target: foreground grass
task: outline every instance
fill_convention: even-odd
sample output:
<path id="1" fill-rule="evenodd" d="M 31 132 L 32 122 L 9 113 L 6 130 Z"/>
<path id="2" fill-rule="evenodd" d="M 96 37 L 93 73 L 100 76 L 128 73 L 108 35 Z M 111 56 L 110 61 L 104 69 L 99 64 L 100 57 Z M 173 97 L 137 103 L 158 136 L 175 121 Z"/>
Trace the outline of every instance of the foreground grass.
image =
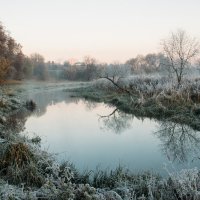
<path id="1" fill-rule="evenodd" d="M 7 87 L 6 90 L 2 90 L 1 94 L 0 101 L 3 102 L 0 106 L 1 110 L 0 130 L 0 199 L 4 200 L 21 199 L 39 200 L 40 199 L 52 200 L 56 199 L 61 200 L 69 199 L 82 200 L 99 200 L 144 199 L 167 199 L 199 199 L 200 187 L 200 174 L 198 169 L 184 170 L 175 174 L 169 174 L 169 178 L 163 179 L 157 175 L 147 172 L 136 174 L 120 166 L 111 171 L 106 171 L 98 170 L 94 172 L 89 171 L 81 174 L 73 165 L 67 162 L 61 164 L 57 163 L 53 156 L 47 152 L 41 150 L 40 145 L 40 137 L 31 138 L 25 137 L 18 134 L 23 128 L 27 117 L 32 111 L 28 110 L 30 104 L 23 102 L 22 96 L 20 96 Z M 139 98 L 137 95 L 130 97 L 123 93 L 119 93 L 114 90 L 112 92 L 104 90 L 98 91 L 90 87 L 79 89 L 72 89 L 77 92 L 72 95 L 79 95 L 87 98 L 112 104 L 127 112 L 135 112 L 141 115 L 149 112 L 139 111 L 146 104 L 139 104 Z M 128 109 L 128 104 L 130 108 L 130 101 L 133 105 L 133 109 Z"/>

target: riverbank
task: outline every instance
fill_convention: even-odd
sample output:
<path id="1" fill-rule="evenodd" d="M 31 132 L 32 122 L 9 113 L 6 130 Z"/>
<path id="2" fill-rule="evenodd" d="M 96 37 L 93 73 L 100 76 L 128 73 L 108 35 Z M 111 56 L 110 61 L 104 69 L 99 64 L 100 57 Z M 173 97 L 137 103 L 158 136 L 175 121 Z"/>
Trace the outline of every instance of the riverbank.
<path id="1" fill-rule="evenodd" d="M 117 106 L 121 109 L 131 101 L 125 94 L 116 95 L 115 93 L 108 93 L 103 90 L 99 91 L 91 89 L 90 84 L 86 83 L 26 83 L 19 85 L 5 86 L 1 88 L 1 117 L 4 119 L 1 121 L 0 158 L 1 162 L 0 167 L 0 196 L 2 200 L 7 199 L 31 199 L 35 200 L 44 199 L 76 199 L 74 200 L 103 199 L 107 200 L 116 199 L 172 199 L 183 198 L 189 195 L 197 199 L 199 194 L 199 169 L 184 170 L 176 174 L 168 174 L 171 176 L 166 180 L 150 173 L 135 174 L 126 169 L 119 167 L 115 170 L 108 172 L 99 170 L 93 173 L 89 171 L 84 174 L 77 171 L 73 165 L 68 162 L 60 165 L 50 153 L 41 150 L 40 145 L 40 137 L 29 138 L 18 134 L 23 128 L 27 117 L 32 111 L 27 108 L 26 104 L 28 93 L 49 90 L 62 90 L 68 88 L 68 91 L 76 91 L 76 93 L 71 93 L 71 95 L 79 96 L 99 101 L 103 99 L 106 103 L 110 103 Z"/>
<path id="2" fill-rule="evenodd" d="M 114 88 L 97 87 L 95 84 L 86 88 L 79 88 L 72 90 L 65 90 L 72 92 L 72 97 L 84 98 L 89 101 L 104 102 L 105 104 L 109 104 L 126 113 L 132 114 L 137 117 L 142 118 L 146 117 L 152 119 L 150 118 L 156 119 L 159 121 L 167 121 L 182 124 L 188 125 L 190 127 L 195 130 L 200 131 L 200 103 L 199 99 L 191 100 L 193 99 L 187 99 L 183 97 L 187 95 L 184 91 L 182 93 L 174 91 L 166 94 L 162 91 L 158 93 L 156 91 L 150 95 L 146 92 L 142 93 L 143 92 L 135 92 L 134 90 L 129 93 L 125 91 L 121 91 Z"/>

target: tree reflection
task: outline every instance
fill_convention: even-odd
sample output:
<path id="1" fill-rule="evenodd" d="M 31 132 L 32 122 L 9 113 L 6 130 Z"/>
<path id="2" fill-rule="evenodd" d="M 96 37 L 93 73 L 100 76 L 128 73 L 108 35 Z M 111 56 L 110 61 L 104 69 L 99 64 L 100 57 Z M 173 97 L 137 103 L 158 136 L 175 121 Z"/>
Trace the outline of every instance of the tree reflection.
<path id="1" fill-rule="evenodd" d="M 186 162 L 190 159 L 196 158 L 200 151 L 200 136 L 199 132 L 195 131 L 188 126 L 183 124 L 179 124 L 171 122 L 162 122 L 160 125 L 159 132 L 158 130 L 155 134 L 160 140 L 162 142 L 161 145 L 162 150 L 166 155 L 170 161 Z"/>
<path id="2" fill-rule="evenodd" d="M 70 98 L 69 94 L 67 92 L 61 91 L 58 90 L 58 91 L 38 93 L 34 94 L 36 93 L 31 94 L 26 98 L 31 99 L 36 103 L 36 109 L 33 114 L 34 115 L 38 117 L 43 116 L 47 111 L 47 107 L 51 105 L 54 105 L 61 102 L 65 102 L 66 104 L 71 103 L 78 103 L 79 101 L 79 99 L 77 98 Z"/>
<path id="3" fill-rule="evenodd" d="M 102 129 L 111 130 L 115 132 L 116 134 L 120 134 L 121 133 L 127 129 L 131 127 L 131 123 L 133 119 L 133 115 L 127 114 L 123 112 L 116 108 L 109 114 L 108 115 L 100 116 L 99 120 L 102 122 L 103 126 L 101 127 Z"/>
<path id="4" fill-rule="evenodd" d="M 193 159 L 199 159 L 200 147 L 200 133 L 192 129 L 188 126 L 187 125 L 170 122 L 160 122 L 159 124 L 158 131 L 154 133 L 158 138 L 161 142 L 161 149 L 170 161 L 175 162 L 173 161 L 178 161 L 179 163 L 186 162 L 190 162 L 195 160 Z M 122 112 L 116 108 L 110 113 L 108 115 L 100 116 L 99 120 L 102 122 L 102 128 L 106 130 L 110 130 L 116 133 L 117 134 L 119 134 L 126 130 L 130 128 L 134 118 L 134 115 L 127 114 Z"/>
<path id="5" fill-rule="evenodd" d="M 5 118 L 5 120 L 2 125 L 0 134 L 0 138 L 6 139 L 8 140 L 16 134 L 17 134 L 25 130 L 25 124 L 27 120 L 28 117 L 34 113 L 34 111 L 30 111 L 26 109 L 22 109 L 20 110 L 14 114 L 11 115 Z"/>
<path id="6" fill-rule="evenodd" d="M 83 99 L 81 99 L 85 105 L 87 110 L 90 111 L 96 108 L 97 108 L 98 104 L 97 102 L 90 101 Z M 79 98 L 79 100 L 80 100 L 80 99 Z"/>

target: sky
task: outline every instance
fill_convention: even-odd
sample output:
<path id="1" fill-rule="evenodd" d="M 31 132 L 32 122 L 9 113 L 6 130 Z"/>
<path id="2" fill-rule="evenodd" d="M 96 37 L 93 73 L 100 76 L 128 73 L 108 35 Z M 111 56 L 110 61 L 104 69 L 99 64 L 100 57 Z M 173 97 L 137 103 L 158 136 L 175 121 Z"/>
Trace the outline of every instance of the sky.
<path id="1" fill-rule="evenodd" d="M 200 28 L 199 24 L 200 14 L 200 0 L 0 0 L 0 20 L 9 32 L 13 38 L 23 46 L 23 52 L 27 55 L 37 52 L 41 54 L 48 60 L 59 62 L 73 59 L 79 61 L 85 56 L 90 56 L 94 57 L 101 62 L 114 62 L 116 61 L 123 62 L 139 54 L 156 53 L 161 51 L 161 40 L 167 37 L 170 32 L 174 32 L 178 29 L 182 29 L 192 36 L 200 38 Z"/>

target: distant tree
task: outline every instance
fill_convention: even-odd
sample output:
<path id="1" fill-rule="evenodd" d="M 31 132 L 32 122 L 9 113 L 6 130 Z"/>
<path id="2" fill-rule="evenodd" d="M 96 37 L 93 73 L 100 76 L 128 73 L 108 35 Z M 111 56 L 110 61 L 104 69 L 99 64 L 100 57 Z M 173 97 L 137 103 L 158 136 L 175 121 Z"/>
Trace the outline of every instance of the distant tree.
<path id="1" fill-rule="evenodd" d="M 1 23 L 0 24 L 0 57 L 2 57 L 6 58 L 7 55 L 6 55 L 8 51 L 8 47 L 7 45 L 8 39 L 8 35 L 6 31 L 5 30 L 5 29 Z"/>
<path id="2" fill-rule="evenodd" d="M 99 78 L 108 80 L 111 83 L 118 89 L 127 93 L 130 94 L 130 91 L 125 88 L 120 84 L 122 80 L 123 79 L 129 75 L 130 75 L 130 70 L 129 65 L 126 65 L 118 63 L 114 63 L 104 67 L 101 71 L 99 77 Z"/>
<path id="3" fill-rule="evenodd" d="M 84 57 L 84 62 L 86 66 L 86 72 L 85 70 L 86 76 L 86 80 L 88 80 L 88 81 L 93 79 L 95 75 L 96 69 L 97 71 L 96 59 L 89 56 L 85 56 L 87 57 Z"/>
<path id="4" fill-rule="evenodd" d="M 158 55 L 156 54 L 147 54 L 144 59 L 145 63 L 144 64 L 144 71 L 147 73 L 155 72 L 158 71 L 160 65 L 160 61 Z"/>
<path id="5" fill-rule="evenodd" d="M 0 22 L 0 63 L 1 73 L 0 77 L 5 79 L 8 78 L 12 77 L 13 78 L 18 78 L 20 74 L 21 77 L 22 75 L 22 62 L 21 57 L 23 53 L 22 54 L 21 48 L 22 48 L 9 34 L 5 29 L 3 25 Z"/>
<path id="6" fill-rule="evenodd" d="M 132 73 L 138 73 L 142 72 L 143 67 L 145 64 L 145 59 L 143 55 L 139 55 L 135 58 L 132 58 L 125 63 L 131 66 L 131 69 Z"/>
<path id="7" fill-rule="evenodd" d="M 33 63 L 32 63 L 30 58 L 28 57 L 24 57 L 24 62 L 23 71 L 24 77 L 28 79 L 32 78 L 33 74 Z"/>
<path id="8" fill-rule="evenodd" d="M 23 69 L 24 65 L 24 61 L 25 57 L 22 52 L 19 52 L 15 57 L 13 64 L 14 67 L 16 71 L 15 78 L 19 80 L 23 79 L 24 77 Z"/>
<path id="9" fill-rule="evenodd" d="M 39 63 L 44 63 L 44 57 L 41 55 L 37 53 L 33 53 L 35 54 L 31 54 L 30 57 L 31 60 L 34 65 L 38 64 Z"/>
<path id="10" fill-rule="evenodd" d="M 7 45 L 6 57 L 10 59 L 10 60 L 14 60 L 16 55 L 17 55 L 21 53 L 22 53 L 22 46 L 20 44 L 16 43 L 16 42 L 13 38 L 8 35 L 7 38 L 7 42 L 5 43 L 7 43 L 6 47 Z"/>
<path id="11" fill-rule="evenodd" d="M 69 65 L 69 67 L 66 67 L 68 68 L 64 70 L 64 78 L 68 79 L 69 80 L 77 80 L 78 79 L 79 81 L 79 77 L 77 77 L 77 71 L 78 71 L 76 67 L 72 65 Z"/>
<path id="12" fill-rule="evenodd" d="M 126 65 L 124 65 L 116 62 L 111 64 L 107 66 L 105 66 L 105 67 L 101 72 L 101 73 L 100 77 L 104 77 L 104 78 L 106 77 L 111 79 L 115 82 L 118 82 L 119 79 L 124 78 L 130 74 L 130 68 Z"/>
<path id="13" fill-rule="evenodd" d="M 8 60 L 4 58 L 0 58 L 0 81 L 4 80 L 5 79 L 9 69 L 10 65 L 10 64 L 9 60 Z"/>
<path id="14" fill-rule="evenodd" d="M 163 71 L 163 66 L 164 62 L 165 64 L 167 63 L 167 59 L 165 55 L 161 53 L 156 54 L 152 53 L 150 54 L 145 55 L 147 56 L 139 55 L 137 57 L 129 59 L 130 60 L 126 61 L 126 65 L 129 65 L 131 69 L 131 72 L 135 74 L 144 73 L 150 73 L 159 72 Z"/>
<path id="15" fill-rule="evenodd" d="M 70 66 L 70 62 L 69 61 L 65 61 L 63 64 L 64 67 L 69 67 Z"/>
<path id="16" fill-rule="evenodd" d="M 166 74 L 166 72 L 169 76 L 169 69 L 166 68 L 166 66 L 169 66 L 169 59 L 162 53 L 158 53 L 157 56 L 157 60 L 158 64 L 157 62 L 158 66 L 156 67 L 158 67 L 156 71 L 158 71 L 160 73 Z"/>
<path id="17" fill-rule="evenodd" d="M 175 74 L 177 81 L 177 86 L 179 87 L 180 86 L 185 73 L 185 69 L 190 66 L 192 60 L 199 52 L 199 42 L 194 38 L 192 38 L 186 34 L 186 32 L 182 30 L 180 30 L 175 33 L 171 33 L 170 37 L 162 41 L 162 45 L 164 54 L 166 55 L 169 60 L 169 63 L 165 66 L 169 68 L 170 68 L 171 72 Z"/>
<path id="18" fill-rule="evenodd" d="M 33 75 L 37 78 L 41 80 L 45 80 L 48 79 L 48 74 L 46 66 L 44 61 L 44 57 L 42 55 L 35 53 L 36 54 L 32 54 L 30 57 L 31 63 L 32 61 L 33 69 Z"/>

